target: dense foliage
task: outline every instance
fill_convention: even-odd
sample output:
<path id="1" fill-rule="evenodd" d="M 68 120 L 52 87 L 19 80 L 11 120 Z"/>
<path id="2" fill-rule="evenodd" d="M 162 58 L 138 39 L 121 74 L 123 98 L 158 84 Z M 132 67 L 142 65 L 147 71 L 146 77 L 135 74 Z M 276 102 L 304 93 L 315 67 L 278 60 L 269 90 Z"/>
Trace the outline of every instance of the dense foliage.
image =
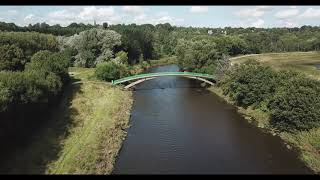
<path id="1" fill-rule="evenodd" d="M 244 107 L 252 106 L 254 108 L 268 112 L 271 117 L 271 124 L 278 129 L 283 131 L 306 130 L 320 125 L 320 81 L 310 79 L 299 73 L 288 71 L 276 71 L 262 65 L 255 61 L 248 61 L 248 62 L 232 68 L 221 80 L 219 84 L 225 95 L 229 96 L 237 105 Z"/>
<path id="2" fill-rule="evenodd" d="M 72 49 L 76 51 L 76 55 L 74 57 L 74 65 L 82 67 L 95 67 L 99 63 L 105 62 L 110 60 L 114 55 L 113 48 L 116 46 L 121 44 L 121 35 L 116 32 L 111 30 L 107 30 L 94 28 L 80 33 L 70 37 L 67 37 L 62 41 L 64 48 L 68 48 Z"/>
<path id="3" fill-rule="evenodd" d="M 223 69 L 221 66 L 228 65 L 228 58 L 223 54 L 218 51 L 216 47 L 216 43 L 210 40 L 201 39 L 203 40 L 179 40 L 176 48 L 176 52 L 178 60 L 178 65 L 183 69 L 187 71 L 191 71 L 195 72 L 213 74 L 217 73 Z"/>
<path id="4" fill-rule="evenodd" d="M 39 116 L 46 113 L 48 107 L 57 103 L 62 92 L 64 86 L 67 82 L 69 78 L 67 70 L 69 59 L 64 53 L 45 51 L 40 51 L 31 56 L 31 62 L 26 63 L 24 71 L 0 71 L 0 139 L 5 138 L 11 134 L 21 130 L 25 130 L 27 126 L 34 126 L 37 121 Z"/>
<path id="5" fill-rule="evenodd" d="M 22 49 L 21 49 L 15 45 L 1 45 L 0 48 L 0 71 L 3 70 L 9 70 L 13 71 L 17 70 L 21 70 L 24 68 L 25 60 L 25 58 Z"/>
<path id="6" fill-rule="evenodd" d="M 93 29 L 109 30 L 113 30 L 121 35 L 121 44 L 115 47 L 115 53 L 122 50 L 128 53 L 128 63 L 132 65 L 138 62 L 141 56 L 144 60 L 153 59 L 168 56 L 175 55 L 176 50 L 179 40 L 208 40 L 212 41 L 216 44 L 215 49 L 221 53 L 231 56 L 242 54 L 273 52 L 308 51 L 316 51 L 320 50 L 320 28 L 316 26 L 303 26 L 299 28 L 256 28 L 252 27 L 246 28 L 233 28 L 229 27 L 221 28 L 182 27 L 172 26 L 168 23 L 155 25 L 149 24 L 138 25 L 134 24 L 124 25 L 125 24 L 109 25 L 106 22 L 101 25 L 95 25 L 79 23 L 72 23 L 64 28 L 59 25 L 49 25 L 45 23 L 39 23 L 23 27 L 19 27 L 12 23 L 8 23 L 0 22 L 0 31 L 12 31 L 31 32 L 31 31 L 62 36 L 73 36 L 85 31 Z M 79 58 L 93 58 L 94 56 L 86 50 Z"/>
<path id="7" fill-rule="evenodd" d="M 45 50 L 54 51 L 52 52 L 58 51 L 58 47 L 59 47 L 57 39 L 55 36 L 46 34 L 42 34 L 37 32 L 0 32 L 0 45 L 14 45 L 22 50 L 24 55 L 26 56 L 27 60 L 29 60 L 33 54 L 41 50 Z"/>
<path id="8" fill-rule="evenodd" d="M 98 65 L 95 72 L 95 75 L 98 79 L 106 81 L 110 81 L 124 77 L 128 76 L 130 74 L 127 66 L 122 64 L 119 64 L 113 61 L 109 61 Z"/>

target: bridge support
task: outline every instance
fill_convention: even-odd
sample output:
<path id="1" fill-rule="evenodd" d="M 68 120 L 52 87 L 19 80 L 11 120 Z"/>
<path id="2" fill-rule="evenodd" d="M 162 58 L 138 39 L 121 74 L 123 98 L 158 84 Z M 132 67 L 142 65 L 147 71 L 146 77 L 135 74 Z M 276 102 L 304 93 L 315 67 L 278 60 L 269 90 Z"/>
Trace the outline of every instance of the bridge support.
<path id="1" fill-rule="evenodd" d="M 148 80 L 154 79 L 156 77 L 151 77 L 149 78 L 145 78 L 141 79 L 129 84 L 130 85 L 128 85 L 123 88 L 128 89 L 135 85 L 145 81 Z"/>
<path id="2" fill-rule="evenodd" d="M 214 85 L 214 83 L 203 78 L 198 77 L 194 77 L 186 76 L 185 77 L 193 79 L 196 79 L 202 81 L 211 85 Z"/>

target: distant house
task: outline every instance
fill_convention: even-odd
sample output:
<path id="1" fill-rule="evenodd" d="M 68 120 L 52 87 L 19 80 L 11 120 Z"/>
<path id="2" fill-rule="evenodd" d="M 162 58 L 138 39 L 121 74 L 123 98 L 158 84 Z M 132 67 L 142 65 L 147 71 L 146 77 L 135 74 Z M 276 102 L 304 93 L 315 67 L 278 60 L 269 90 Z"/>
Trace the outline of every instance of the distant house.
<path id="1" fill-rule="evenodd" d="M 211 35 L 213 34 L 213 31 L 212 30 L 208 30 L 208 34 Z"/>

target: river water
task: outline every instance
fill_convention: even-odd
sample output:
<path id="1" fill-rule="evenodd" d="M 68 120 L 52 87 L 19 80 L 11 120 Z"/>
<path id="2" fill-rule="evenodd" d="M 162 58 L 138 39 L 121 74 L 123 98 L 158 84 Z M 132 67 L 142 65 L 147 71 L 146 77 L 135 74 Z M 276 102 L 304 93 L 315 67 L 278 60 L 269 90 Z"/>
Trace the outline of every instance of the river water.
<path id="1" fill-rule="evenodd" d="M 229 105 L 220 98 L 207 90 L 199 87 L 195 80 L 178 77 L 161 77 L 138 84 L 133 94 L 134 102 L 127 137 L 120 152 L 114 168 L 113 174 L 302 174 L 311 172 L 297 159 L 297 154 L 287 149 L 279 138 L 262 132 L 261 130 L 246 122 L 233 106 Z M 155 67 L 149 71 L 154 72 L 178 71 L 178 67 L 174 65 Z"/>

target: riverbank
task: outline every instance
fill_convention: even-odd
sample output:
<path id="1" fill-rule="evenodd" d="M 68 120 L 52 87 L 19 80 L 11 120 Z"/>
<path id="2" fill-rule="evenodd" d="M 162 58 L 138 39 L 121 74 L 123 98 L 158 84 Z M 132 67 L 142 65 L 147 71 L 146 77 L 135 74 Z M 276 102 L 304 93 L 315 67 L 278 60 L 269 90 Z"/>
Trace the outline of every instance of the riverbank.
<path id="1" fill-rule="evenodd" d="M 320 170 L 320 128 L 315 128 L 308 131 L 302 131 L 295 133 L 278 132 L 269 125 L 269 116 L 267 113 L 250 108 L 250 107 L 246 109 L 235 105 L 227 96 L 223 95 L 222 91 L 219 87 L 215 86 L 211 86 L 208 90 L 209 90 L 221 98 L 228 103 L 233 105 L 237 107 L 239 113 L 243 115 L 246 120 L 250 123 L 252 123 L 266 132 L 270 133 L 275 136 L 277 135 L 282 139 L 289 149 L 296 148 L 299 152 L 299 159 L 305 163 L 308 167 L 316 173 L 319 174 Z"/>
<path id="2" fill-rule="evenodd" d="M 71 68 L 69 69 L 73 82 L 69 84 L 64 93 L 63 98 L 57 107 L 49 114 L 45 124 L 40 128 L 35 129 L 35 133 L 19 148 L 14 150 L 5 163 L 3 172 L 10 174 L 111 174 L 114 163 L 126 134 L 125 130 L 128 126 L 132 102 L 132 95 L 130 91 L 124 91 L 119 87 L 115 87 L 108 83 L 95 80 L 93 76 L 94 68 Z"/>
<path id="3" fill-rule="evenodd" d="M 72 173 L 81 174 L 108 174 L 112 172 L 114 162 L 126 134 L 125 130 L 128 126 L 132 101 L 131 92 L 122 90 L 118 87 L 114 87 L 109 83 L 102 82 L 91 80 L 94 71 L 90 69 L 79 69 L 74 68 L 71 72 L 75 75 L 75 79 L 83 79 L 82 83 L 74 85 L 76 86 L 80 86 L 78 91 L 75 94 L 72 100 L 70 109 L 71 111 L 70 117 L 72 120 L 72 125 L 68 132 L 70 133 L 63 141 L 63 147 L 56 161 L 51 162 L 48 166 L 47 174 L 68 174 Z"/>

